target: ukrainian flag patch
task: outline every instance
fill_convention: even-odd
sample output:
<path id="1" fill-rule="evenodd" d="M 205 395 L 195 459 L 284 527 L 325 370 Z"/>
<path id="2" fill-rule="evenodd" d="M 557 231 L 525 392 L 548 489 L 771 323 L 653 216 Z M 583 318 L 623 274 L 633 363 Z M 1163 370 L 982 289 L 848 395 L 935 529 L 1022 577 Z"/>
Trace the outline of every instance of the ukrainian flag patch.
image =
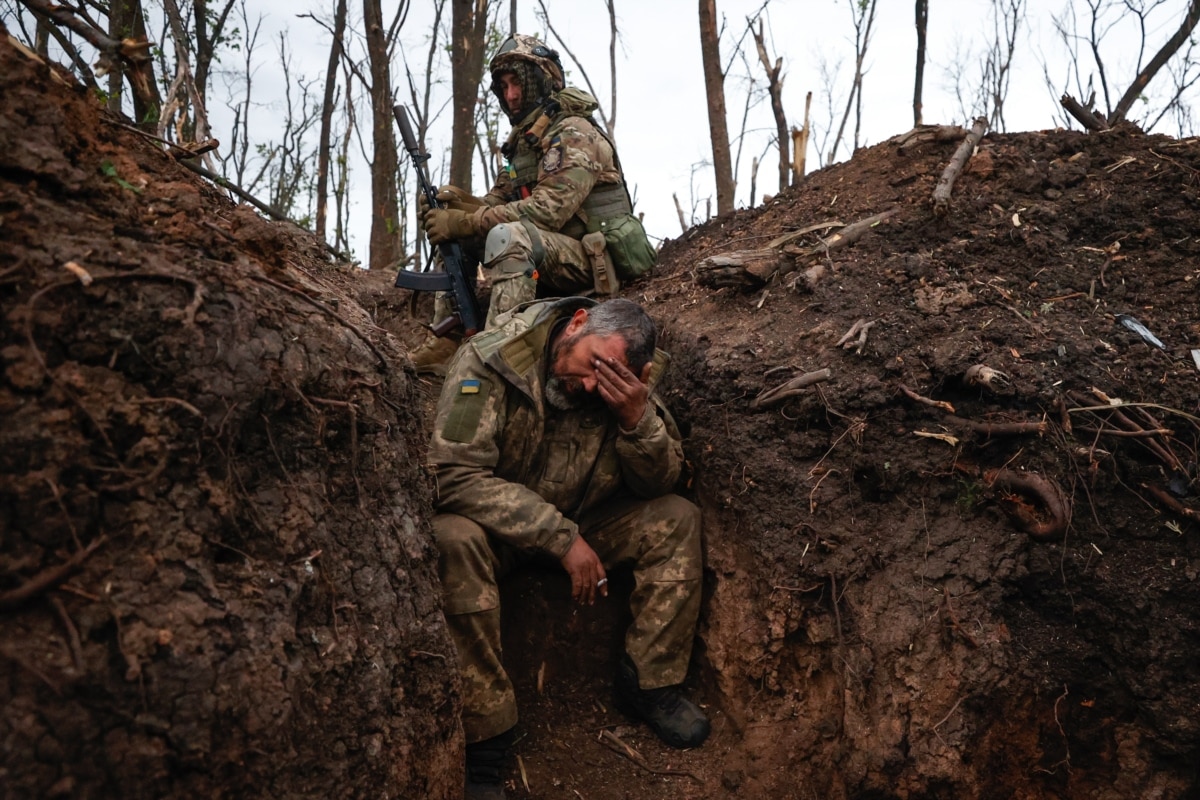
<path id="1" fill-rule="evenodd" d="M 481 382 L 477 379 L 467 379 L 460 382 L 460 394 L 464 395 L 473 394 L 478 394 L 480 391 Z"/>

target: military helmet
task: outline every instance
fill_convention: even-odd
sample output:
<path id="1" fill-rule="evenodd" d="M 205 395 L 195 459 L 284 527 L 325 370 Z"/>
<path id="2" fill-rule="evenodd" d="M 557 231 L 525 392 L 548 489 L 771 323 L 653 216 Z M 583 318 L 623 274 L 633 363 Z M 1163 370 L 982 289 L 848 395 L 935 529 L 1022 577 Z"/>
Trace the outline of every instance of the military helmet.
<path id="1" fill-rule="evenodd" d="M 528 115 L 539 102 L 565 86 L 564 72 L 558 52 L 548 47 L 535 37 L 514 33 L 499 48 L 489 64 L 489 71 L 492 76 L 491 90 L 499 99 L 502 107 L 511 121 L 516 122 Z M 501 73 L 510 73 L 516 75 L 521 85 L 523 102 L 522 108 L 515 112 L 509 110 L 505 104 L 503 90 L 498 78 Z"/>

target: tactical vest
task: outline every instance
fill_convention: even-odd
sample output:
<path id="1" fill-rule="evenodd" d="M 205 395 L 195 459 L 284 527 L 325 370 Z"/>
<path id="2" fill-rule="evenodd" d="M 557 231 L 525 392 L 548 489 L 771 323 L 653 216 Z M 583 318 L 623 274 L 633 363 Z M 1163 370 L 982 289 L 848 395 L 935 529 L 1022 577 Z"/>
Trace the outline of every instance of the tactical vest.
<path id="1" fill-rule="evenodd" d="M 568 221 L 560 232 L 573 238 L 582 238 L 590 220 L 609 220 L 633 213 L 614 145 L 590 118 L 578 117 L 586 120 L 608 141 L 613 152 L 614 164 L 622 176 L 621 182 L 606 184 L 596 184 L 572 219 Z M 526 194 L 522 192 L 523 187 L 531 190 L 538 180 L 539 164 L 543 156 L 540 147 L 528 144 L 522 135 L 516 139 L 516 151 L 509 161 L 509 174 L 512 187 L 509 202 L 522 199 Z M 571 116 L 579 115 L 564 115 L 555 119 L 553 124 Z"/>

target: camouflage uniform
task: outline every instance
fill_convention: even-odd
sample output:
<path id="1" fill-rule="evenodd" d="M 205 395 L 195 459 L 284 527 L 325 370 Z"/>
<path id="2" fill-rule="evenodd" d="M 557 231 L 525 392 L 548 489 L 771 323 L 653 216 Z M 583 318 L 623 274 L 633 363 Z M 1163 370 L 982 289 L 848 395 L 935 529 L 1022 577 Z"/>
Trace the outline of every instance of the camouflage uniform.
<path id="1" fill-rule="evenodd" d="M 636 582 L 630 601 L 634 620 L 624 642 L 645 690 L 679 684 L 685 677 L 699 610 L 701 570 L 699 511 L 691 502 L 670 493 L 683 466 L 680 436 L 670 415 L 652 393 L 646 414 L 632 431 L 621 430 L 615 415 L 605 406 L 563 413 L 547 406 L 542 398 L 550 343 L 557 324 L 593 302 L 582 297 L 528 304 L 502 320 L 500 326 L 468 340 L 451 365 L 438 406 L 430 457 L 437 470 L 439 496 L 433 525 L 441 555 L 440 566 L 448 625 L 458 649 L 463 686 L 463 723 L 468 743 L 493 736 L 515 725 L 517 712 L 512 685 L 502 666 L 498 580 L 511 569 L 539 552 L 560 559 L 582 535 L 606 567 L 631 561 Z M 652 388 L 667 359 L 660 350 L 651 373 Z"/>
<path id="2" fill-rule="evenodd" d="M 492 86 L 514 125 L 503 149 L 508 164 L 471 217 L 471 225 L 482 242 L 482 262 L 492 291 L 486 326 L 492 328 L 498 315 L 538 296 L 564 296 L 588 294 L 598 285 L 591 260 L 581 244 L 590 220 L 610 219 L 632 212 L 629 196 L 611 143 L 590 118 L 599 105 L 590 94 L 574 88 L 563 88 L 562 72 L 556 56 L 535 38 L 514 34 L 489 65 L 493 76 L 511 72 L 519 77 L 524 87 L 524 106 L 516 112 L 508 111 L 497 83 Z M 544 99 L 556 101 L 557 109 L 543 130 Z M 479 241 L 468 243 L 468 249 L 479 253 Z M 443 305 L 435 316 L 439 319 L 449 314 Z M 611 291 L 617 290 L 615 276 L 610 273 Z M 535 125 L 541 136 L 526 136 Z"/>

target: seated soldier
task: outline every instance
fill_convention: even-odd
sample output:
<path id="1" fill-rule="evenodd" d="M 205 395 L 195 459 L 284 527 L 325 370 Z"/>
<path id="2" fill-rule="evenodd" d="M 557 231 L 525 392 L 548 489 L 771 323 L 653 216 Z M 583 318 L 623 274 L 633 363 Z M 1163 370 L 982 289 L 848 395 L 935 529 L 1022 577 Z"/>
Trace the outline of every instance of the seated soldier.
<path id="1" fill-rule="evenodd" d="M 493 327 L 497 316 L 524 302 L 543 297 L 615 293 L 621 277 L 632 278 L 653 266 L 655 254 L 638 219 L 632 215 L 632 206 L 613 145 L 590 117 L 598 106 L 593 96 L 565 85 L 559 55 L 534 38 L 517 34 L 506 40 L 490 63 L 491 86 L 514 128 L 501 150 L 508 162 L 493 188 L 482 198 L 472 197 L 454 186 L 443 186 L 438 195 L 444 208 L 427 209 L 422 196 L 423 224 L 431 243 L 456 240 L 483 265 L 492 293 L 485 327 Z M 460 340 L 432 337 L 412 355 L 419 372 L 441 372 Z M 450 316 L 440 296 L 434 322 Z M 606 250 L 605 241 L 615 236 L 618 244 Z"/>
<path id="2" fill-rule="evenodd" d="M 438 480 L 437 515 L 433 520 L 449 630 L 458 652 L 463 695 L 462 721 L 467 740 L 467 798 L 503 798 L 501 773 L 518 715 L 513 686 L 501 662 L 499 580 L 515 567 L 538 556 L 558 562 L 570 577 L 573 600 L 589 604 L 607 594 L 607 570 L 620 562 L 632 564 L 635 585 L 630 600 L 633 618 L 614 682 L 618 708 L 646 722 L 667 744 L 684 749 L 702 744 L 711 729 L 704 712 L 678 692 L 688 668 L 701 600 L 700 513 L 694 504 L 672 493 L 684 463 L 680 435 L 669 413 L 651 391 L 667 359 L 656 347 L 655 324 L 639 305 L 621 298 L 599 303 L 585 297 L 533 302 L 514 311 L 500 326 L 472 337 L 452 360 L 438 405 L 430 456 Z"/>

